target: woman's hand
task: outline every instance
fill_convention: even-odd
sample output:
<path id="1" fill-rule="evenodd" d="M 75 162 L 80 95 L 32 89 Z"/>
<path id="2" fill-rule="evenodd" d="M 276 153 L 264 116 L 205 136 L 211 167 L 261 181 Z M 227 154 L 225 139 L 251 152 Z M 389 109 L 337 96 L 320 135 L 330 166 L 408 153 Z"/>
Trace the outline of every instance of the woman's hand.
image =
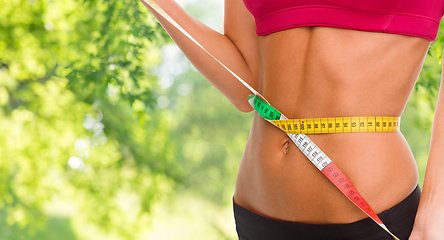
<path id="1" fill-rule="evenodd" d="M 441 78 L 440 89 L 436 106 L 432 130 L 430 149 L 429 154 L 421 198 L 414 226 L 409 240 L 439 240 L 444 239 L 444 157 L 444 101 L 444 83 Z M 443 72 L 444 70 L 444 62 L 443 64 Z"/>
<path id="2" fill-rule="evenodd" d="M 411 235 L 409 240 L 439 240 L 444 239 L 444 209 L 443 204 L 438 203 L 433 208 L 432 206 L 426 207 L 420 206 Z"/>
<path id="3" fill-rule="evenodd" d="M 412 232 L 410 236 L 409 240 L 439 240 L 444 239 L 444 203 L 443 199 L 438 199 L 435 194 L 430 194 L 430 192 L 423 192 L 416 217 Z"/>

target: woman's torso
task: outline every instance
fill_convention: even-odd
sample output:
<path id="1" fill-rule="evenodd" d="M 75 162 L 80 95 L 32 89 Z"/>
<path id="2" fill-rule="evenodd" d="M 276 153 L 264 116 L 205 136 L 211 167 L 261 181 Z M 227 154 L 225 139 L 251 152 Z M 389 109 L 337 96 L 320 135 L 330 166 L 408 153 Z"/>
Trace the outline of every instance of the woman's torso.
<path id="1" fill-rule="evenodd" d="M 421 69 L 430 41 L 426 39 L 395 34 L 375 33 L 325 27 L 305 27 L 290 29 L 259 37 L 261 55 L 260 84 L 259 90 L 270 103 L 289 118 L 308 118 L 354 116 L 400 116 Z M 246 208 L 276 219 L 308 223 L 347 223 L 362 219 L 367 216 L 355 206 L 311 164 L 284 133 L 255 114 L 248 142 L 240 165 L 234 198 L 237 203 Z M 392 133 L 356 133 L 313 135 L 308 135 L 336 164 L 348 177 L 377 213 L 394 206 L 410 194 L 417 182 L 417 171 L 415 161 L 406 141 L 400 132 Z"/>

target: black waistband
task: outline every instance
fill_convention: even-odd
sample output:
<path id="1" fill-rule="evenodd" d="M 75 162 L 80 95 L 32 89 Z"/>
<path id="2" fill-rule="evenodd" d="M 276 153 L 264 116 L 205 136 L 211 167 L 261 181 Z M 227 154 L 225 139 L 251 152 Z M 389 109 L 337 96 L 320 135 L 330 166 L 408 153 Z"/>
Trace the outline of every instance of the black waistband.
<path id="1" fill-rule="evenodd" d="M 262 240 L 271 239 L 275 240 L 284 239 L 323 239 L 334 240 L 332 239 L 344 240 L 348 239 L 353 240 L 376 240 L 383 239 L 392 240 L 393 238 L 376 224 L 372 219 L 368 218 L 356 222 L 345 224 L 307 224 L 275 220 L 262 216 L 240 206 L 233 201 L 234 213 L 236 224 L 236 228 L 240 240 Z M 412 229 L 419 202 L 421 191 L 418 185 L 415 190 L 405 199 L 398 204 L 391 208 L 378 214 L 378 215 L 384 223 L 400 240 L 407 239 Z"/>

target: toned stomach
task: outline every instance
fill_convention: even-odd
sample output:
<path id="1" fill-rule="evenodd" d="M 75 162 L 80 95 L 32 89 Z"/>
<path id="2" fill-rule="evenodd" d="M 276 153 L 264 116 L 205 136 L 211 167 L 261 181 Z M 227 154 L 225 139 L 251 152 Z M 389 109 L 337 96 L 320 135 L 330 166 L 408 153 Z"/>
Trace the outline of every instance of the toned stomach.
<path id="1" fill-rule="evenodd" d="M 323 27 L 307 27 L 287 30 L 259 37 L 261 56 L 259 92 L 276 108 L 289 118 L 305 118 L 363 116 L 401 116 L 403 110 L 420 71 L 430 42 L 426 39 L 392 34 L 374 33 Z M 353 222 L 367 217 L 313 166 L 284 133 L 255 114 L 247 145 L 240 164 L 234 198 L 239 205 L 266 216 L 282 220 L 316 224 Z M 399 131 L 390 133 L 355 133 L 308 135 L 333 161 L 342 170 L 377 213 L 384 211 L 400 202 L 412 192 L 417 183 L 417 168 L 411 151 L 403 135 Z"/>

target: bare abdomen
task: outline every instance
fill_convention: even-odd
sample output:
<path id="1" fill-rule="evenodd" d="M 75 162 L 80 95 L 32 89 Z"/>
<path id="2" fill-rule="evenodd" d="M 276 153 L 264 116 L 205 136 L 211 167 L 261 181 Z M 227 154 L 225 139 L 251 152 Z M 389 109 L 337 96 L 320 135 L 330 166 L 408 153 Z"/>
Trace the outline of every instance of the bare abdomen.
<path id="1" fill-rule="evenodd" d="M 279 32 L 260 38 L 261 56 L 260 92 L 268 99 L 273 106 L 290 118 L 348 117 L 363 116 L 400 116 L 418 76 L 430 42 L 424 39 L 399 35 L 362 32 L 342 29 L 319 27 L 293 29 Z M 262 119 L 256 113 L 246 149 L 240 165 L 234 198 L 240 205 L 270 217 L 284 220 L 308 223 L 347 223 L 367 217 L 322 175 L 299 150 L 293 143 L 289 144 L 288 152 L 284 151 L 285 143 L 290 140 L 284 133 Z M 393 133 L 363 133 L 308 135 L 333 161 L 347 176 L 377 213 L 394 206 L 410 194 L 417 184 L 417 168 L 411 151 L 401 132 Z"/>
<path id="2" fill-rule="evenodd" d="M 255 117 L 249 140 L 240 165 L 234 198 L 240 205 L 270 217 L 283 220 L 307 223 L 346 223 L 356 221 L 367 217 L 352 203 L 309 161 L 291 141 L 288 150 L 284 149 L 286 143 L 289 139 L 284 133 L 259 117 Z M 417 181 L 417 171 L 414 159 L 408 146 L 401 133 L 346 133 L 344 134 L 316 135 L 308 135 L 336 164 L 342 170 L 372 207 L 378 213 L 395 205 L 409 195 L 416 185 Z"/>

